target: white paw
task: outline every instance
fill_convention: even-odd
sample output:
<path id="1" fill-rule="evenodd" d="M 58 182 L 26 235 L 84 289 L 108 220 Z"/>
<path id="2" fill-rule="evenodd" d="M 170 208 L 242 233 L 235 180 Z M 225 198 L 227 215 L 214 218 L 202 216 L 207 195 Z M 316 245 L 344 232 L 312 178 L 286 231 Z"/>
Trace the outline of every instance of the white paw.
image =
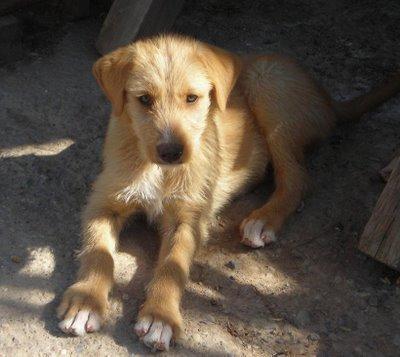
<path id="1" fill-rule="evenodd" d="M 141 339 L 145 345 L 149 347 L 153 350 L 168 350 L 172 336 L 173 332 L 171 326 L 159 320 L 154 319 L 150 317 L 144 317 L 139 319 L 134 328 L 135 332 Z"/>
<path id="2" fill-rule="evenodd" d="M 87 333 L 94 332 L 99 330 L 101 326 L 101 319 L 100 315 L 94 312 L 91 312 L 87 310 L 80 310 L 74 317 L 65 319 L 59 323 L 59 327 L 63 332 L 67 334 L 71 334 L 79 336 L 85 335 Z"/>
<path id="3" fill-rule="evenodd" d="M 243 236 L 241 242 L 253 248 L 265 247 L 265 244 L 269 244 L 276 241 L 276 236 L 274 232 L 270 229 L 266 228 L 265 221 L 258 219 L 251 219 L 246 221 L 243 227 Z"/>

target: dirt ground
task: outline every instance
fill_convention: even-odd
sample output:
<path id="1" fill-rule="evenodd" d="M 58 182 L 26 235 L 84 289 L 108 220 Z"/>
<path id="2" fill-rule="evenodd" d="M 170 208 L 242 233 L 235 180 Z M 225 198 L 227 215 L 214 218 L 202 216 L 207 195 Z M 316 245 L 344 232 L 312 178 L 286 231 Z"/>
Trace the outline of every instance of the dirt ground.
<path id="1" fill-rule="evenodd" d="M 271 178 L 254 191 L 238 199 L 222 213 L 211 239 L 196 260 L 183 302 L 182 308 L 186 323 L 184 336 L 171 351 L 171 355 L 250 356 L 296 355 L 319 356 L 398 356 L 400 352 L 400 288 L 395 284 L 398 274 L 360 253 L 356 248 L 358 239 L 384 185 L 378 174 L 400 142 L 400 95 L 365 117 L 360 122 L 342 126 L 309 157 L 308 164 L 314 184 L 303 208 L 288 221 L 277 243 L 265 249 L 252 250 L 239 244 L 237 224 L 253 209 L 266 200 L 273 185 Z M 158 245 L 155 233 L 141 221 L 134 221 L 122 234 L 120 252 L 117 257 L 116 282 L 106 326 L 99 333 L 83 337 L 66 337 L 58 330 L 55 309 L 63 290 L 73 281 L 77 268 L 73 253 L 79 246 L 79 216 L 92 182 L 100 169 L 100 154 L 110 107 L 91 76 L 91 65 L 97 57 L 93 44 L 101 24 L 97 17 L 73 23 L 64 23 L 55 31 L 42 31 L 25 43 L 23 59 L 0 66 L 0 203 L 0 355 L 144 355 L 150 352 L 137 341 L 132 331 L 138 308 L 144 297 L 144 287 L 150 276 Z M 400 5 L 397 0 L 287 1 L 201 1 L 188 0 L 174 29 L 238 52 L 281 52 L 294 56 L 307 66 L 335 98 L 348 98 L 366 90 L 399 65 Z"/>

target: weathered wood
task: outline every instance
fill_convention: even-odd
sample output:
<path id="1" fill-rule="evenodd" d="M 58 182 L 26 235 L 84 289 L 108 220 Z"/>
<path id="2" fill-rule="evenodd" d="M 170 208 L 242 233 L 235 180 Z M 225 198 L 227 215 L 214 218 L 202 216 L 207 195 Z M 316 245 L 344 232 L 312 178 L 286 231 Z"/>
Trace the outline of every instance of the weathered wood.
<path id="1" fill-rule="evenodd" d="M 184 0 L 115 0 L 106 18 L 96 43 L 96 48 L 101 54 L 105 54 L 119 47 L 127 44 L 139 37 L 152 35 L 161 32 L 169 30 L 173 24 L 183 5 Z"/>
<path id="2" fill-rule="evenodd" d="M 393 160 L 391 164 L 394 166 L 387 183 L 372 213 L 371 217 L 366 226 L 359 242 L 359 249 L 379 261 L 395 269 L 400 271 L 400 160 Z"/>
<path id="3" fill-rule="evenodd" d="M 400 160 L 400 148 L 396 153 L 394 157 L 390 163 L 380 171 L 380 174 L 382 178 L 385 182 L 387 182 L 392 172 L 393 171 Z"/>

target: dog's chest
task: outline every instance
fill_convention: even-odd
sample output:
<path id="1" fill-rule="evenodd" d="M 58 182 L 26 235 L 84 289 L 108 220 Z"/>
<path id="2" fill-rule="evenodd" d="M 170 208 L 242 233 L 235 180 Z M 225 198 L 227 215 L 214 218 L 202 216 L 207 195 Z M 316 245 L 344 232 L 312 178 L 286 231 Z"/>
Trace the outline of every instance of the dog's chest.
<path id="1" fill-rule="evenodd" d="M 155 220 L 163 211 L 165 204 L 171 204 L 176 201 L 183 202 L 192 202 L 195 198 L 191 190 L 187 191 L 188 181 L 185 173 L 176 173 L 172 176 L 178 176 L 179 180 L 175 178 L 171 180 L 171 172 L 167 173 L 163 171 L 163 169 L 156 165 L 152 165 L 145 170 L 139 172 L 127 180 L 130 183 L 117 192 L 117 199 L 127 205 L 136 204 L 142 207 L 150 221 Z"/>
<path id="2" fill-rule="evenodd" d="M 146 212 L 149 219 L 152 220 L 160 214 L 163 210 L 164 190 L 164 174 L 162 170 L 159 166 L 154 165 L 131 178 L 129 185 L 119 191 L 117 195 L 117 198 L 127 204 L 135 203 L 140 205 Z"/>

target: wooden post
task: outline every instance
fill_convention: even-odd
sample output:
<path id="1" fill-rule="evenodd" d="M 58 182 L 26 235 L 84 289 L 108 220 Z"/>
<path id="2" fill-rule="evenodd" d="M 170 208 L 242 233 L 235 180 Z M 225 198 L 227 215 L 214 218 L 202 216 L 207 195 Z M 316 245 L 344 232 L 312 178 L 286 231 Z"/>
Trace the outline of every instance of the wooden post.
<path id="1" fill-rule="evenodd" d="M 359 242 L 359 249 L 379 261 L 395 269 L 400 271 L 400 159 L 394 159 L 392 163 L 393 169 L 390 175 L 387 183 L 372 213 L 371 217 L 366 226 Z"/>
<path id="2" fill-rule="evenodd" d="M 169 30 L 173 24 L 184 3 L 184 0 L 115 0 L 106 18 L 96 43 L 96 48 L 101 54 L 105 54 L 119 47 L 127 44 L 139 37 L 152 35 L 161 32 Z"/>

